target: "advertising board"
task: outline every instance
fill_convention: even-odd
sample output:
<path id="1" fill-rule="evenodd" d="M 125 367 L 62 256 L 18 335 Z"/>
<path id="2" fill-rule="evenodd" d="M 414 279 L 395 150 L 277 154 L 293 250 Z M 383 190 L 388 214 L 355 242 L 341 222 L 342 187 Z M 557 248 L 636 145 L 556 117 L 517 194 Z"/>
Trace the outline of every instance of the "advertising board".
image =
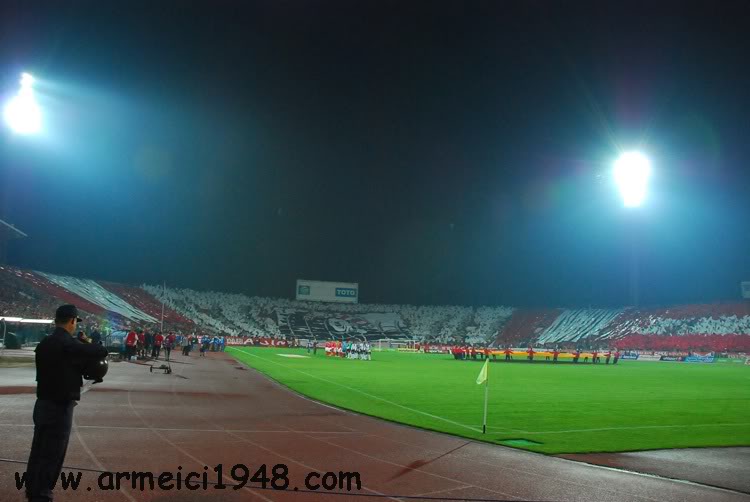
<path id="1" fill-rule="evenodd" d="M 638 356 L 638 360 L 641 361 L 660 361 L 662 356 L 658 355 L 644 354 L 642 354 Z"/>
<path id="2" fill-rule="evenodd" d="M 661 361 L 672 361 L 674 362 L 679 361 L 683 361 L 685 357 L 681 356 L 673 356 L 663 355 L 665 356 L 661 356 Z"/>
<path id="3" fill-rule="evenodd" d="M 358 303 L 358 283 L 345 283 L 321 281 L 297 280 L 296 289 L 296 300 L 301 301 L 327 302 L 340 303 Z"/>
<path id="4" fill-rule="evenodd" d="M 701 363 L 712 363 L 716 360 L 714 356 L 689 356 L 684 359 L 686 361 L 684 362 Z"/>

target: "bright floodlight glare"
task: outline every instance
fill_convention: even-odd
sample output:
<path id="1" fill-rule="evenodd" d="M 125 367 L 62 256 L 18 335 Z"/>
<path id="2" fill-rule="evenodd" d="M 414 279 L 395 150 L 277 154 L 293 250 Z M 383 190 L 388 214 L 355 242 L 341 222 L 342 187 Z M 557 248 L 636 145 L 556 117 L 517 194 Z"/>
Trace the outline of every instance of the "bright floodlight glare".
<path id="1" fill-rule="evenodd" d="M 33 85 L 34 81 L 34 80 L 33 76 L 28 73 L 22 73 L 21 77 L 21 81 L 20 81 L 22 88 L 29 88 Z"/>
<path id="2" fill-rule="evenodd" d="M 614 176 L 626 207 L 636 207 L 641 205 L 646 195 L 648 181 L 651 171 L 650 161 L 641 152 L 626 152 L 621 155 L 614 164 Z"/>
<path id="3" fill-rule="evenodd" d="M 21 79 L 21 88 L 16 96 L 11 99 L 6 105 L 4 109 L 4 118 L 9 127 L 15 132 L 19 134 L 31 134 L 39 132 L 41 128 L 41 111 L 35 100 L 32 88 L 34 79 L 29 73 L 23 73 Z"/>

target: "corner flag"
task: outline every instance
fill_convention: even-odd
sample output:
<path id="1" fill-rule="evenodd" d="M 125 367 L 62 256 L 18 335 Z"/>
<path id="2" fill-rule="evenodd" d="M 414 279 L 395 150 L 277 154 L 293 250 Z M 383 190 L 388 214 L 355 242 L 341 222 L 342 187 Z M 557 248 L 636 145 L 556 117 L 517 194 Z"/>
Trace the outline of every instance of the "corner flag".
<path id="1" fill-rule="evenodd" d="M 487 359 L 484 364 L 476 381 L 477 384 L 481 384 L 486 382 L 488 379 L 488 367 L 489 359 Z"/>
<path id="2" fill-rule="evenodd" d="M 482 433 L 485 434 L 486 432 L 487 414 L 488 392 L 488 369 L 489 359 L 486 359 L 484 364 L 476 381 L 476 383 L 481 385 L 483 382 L 485 385 L 485 390 L 484 411 L 483 428 Z"/>

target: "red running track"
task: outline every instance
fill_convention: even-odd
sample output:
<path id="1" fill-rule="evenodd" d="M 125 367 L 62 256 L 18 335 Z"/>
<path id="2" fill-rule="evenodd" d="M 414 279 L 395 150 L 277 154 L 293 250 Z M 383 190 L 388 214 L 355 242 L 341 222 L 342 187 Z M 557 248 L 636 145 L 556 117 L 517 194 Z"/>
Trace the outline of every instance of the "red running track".
<path id="1" fill-rule="evenodd" d="M 150 373 L 147 364 L 113 363 L 106 381 L 86 392 L 76 411 L 75 425 L 65 466 L 107 471 L 177 472 L 177 468 L 202 472 L 203 466 L 244 464 L 251 468 L 284 464 L 289 468 L 291 485 L 303 489 L 307 472 L 347 471 L 361 474 L 362 491 L 340 494 L 244 489 L 182 491 L 135 491 L 131 488 L 113 492 L 100 491 L 96 484 L 97 474 L 85 473 L 81 483 L 93 490 L 64 491 L 58 487 L 55 501 L 89 501 L 102 500 L 191 501 L 195 500 L 338 501 L 399 500 L 398 495 L 464 499 L 647 502 L 750 501 L 750 495 L 712 487 L 610 469 L 424 431 L 332 408 L 298 395 L 255 372 L 244 368 L 225 354 L 217 353 L 204 358 L 176 356 L 172 374 Z M 0 457 L 26 461 L 32 434 L 31 413 L 35 397 L 30 393 L 5 394 L 0 387 Z M 23 501 L 15 486 L 13 473 L 25 466 L 0 461 L 0 501 Z M 17 368 L 0 382 L 19 388 L 33 386 L 33 367 L 20 374 Z"/>

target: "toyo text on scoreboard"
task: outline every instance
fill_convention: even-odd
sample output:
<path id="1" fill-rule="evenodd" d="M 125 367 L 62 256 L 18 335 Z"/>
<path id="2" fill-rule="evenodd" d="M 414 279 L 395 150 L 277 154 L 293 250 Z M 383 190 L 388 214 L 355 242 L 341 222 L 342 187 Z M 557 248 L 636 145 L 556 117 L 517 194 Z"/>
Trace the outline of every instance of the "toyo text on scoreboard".
<path id="1" fill-rule="evenodd" d="M 296 299 L 303 301 L 329 302 L 344 303 L 358 303 L 358 283 L 346 283 L 323 281 L 297 280 L 296 293 Z"/>

